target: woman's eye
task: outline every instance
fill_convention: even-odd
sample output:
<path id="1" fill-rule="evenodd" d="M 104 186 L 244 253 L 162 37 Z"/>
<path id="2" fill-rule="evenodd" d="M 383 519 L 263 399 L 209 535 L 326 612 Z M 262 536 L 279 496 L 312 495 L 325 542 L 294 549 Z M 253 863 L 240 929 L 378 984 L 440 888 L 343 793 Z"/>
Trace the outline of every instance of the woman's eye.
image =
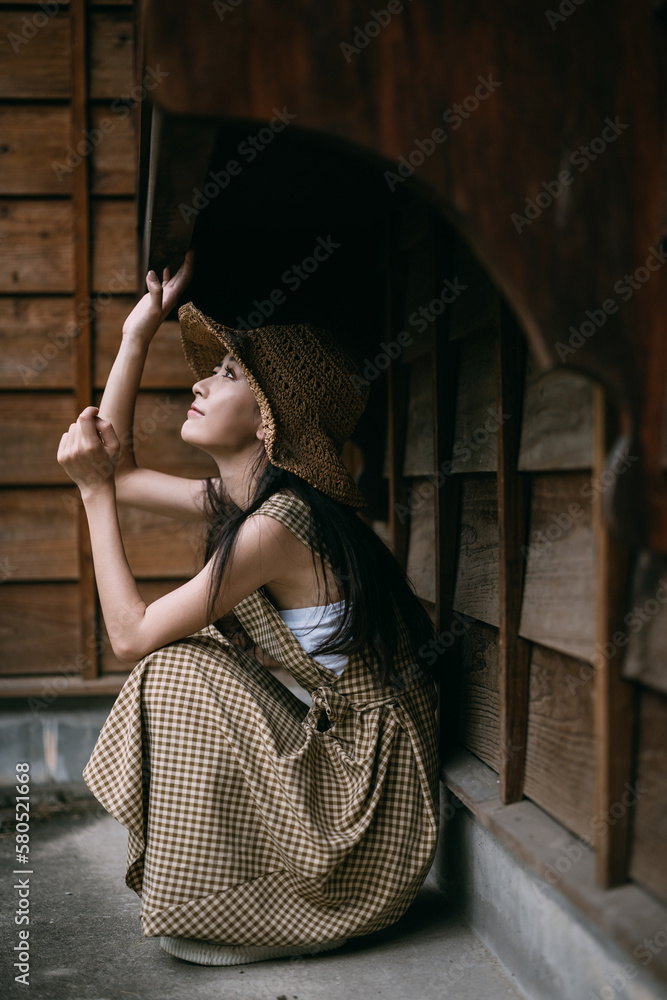
<path id="1" fill-rule="evenodd" d="M 231 373 L 231 374 L 234 379 L 234 373 L 230 366 L 226 365 L 224 368 L 225 376 L 227 373 Z"/>

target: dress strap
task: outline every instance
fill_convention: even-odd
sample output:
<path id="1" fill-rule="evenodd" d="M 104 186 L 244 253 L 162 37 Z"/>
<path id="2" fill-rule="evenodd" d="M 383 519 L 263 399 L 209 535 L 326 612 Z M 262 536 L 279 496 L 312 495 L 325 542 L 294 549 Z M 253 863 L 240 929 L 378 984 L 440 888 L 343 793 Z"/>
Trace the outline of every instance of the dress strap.
<path id="1" fill-rule="evenodd" d="M 260 513 L 269 515 L 277 519 L 296 535 L 303 544 L 310 548 L 310 528 L 311 518 L 310 509 L 307 503 L 295 495 L 288 495 L 282 492 L 277 492 L 267 499 L 250 517 Z M 325 562 L 331 567 L 330 560 L 325 551 Z"/>

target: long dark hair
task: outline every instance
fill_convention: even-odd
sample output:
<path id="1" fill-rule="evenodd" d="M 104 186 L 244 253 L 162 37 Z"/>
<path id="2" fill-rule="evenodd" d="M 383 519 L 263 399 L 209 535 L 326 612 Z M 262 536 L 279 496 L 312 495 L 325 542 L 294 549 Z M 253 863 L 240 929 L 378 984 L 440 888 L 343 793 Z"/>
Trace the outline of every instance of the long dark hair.
<path id="1" fill-rule="evenodd" d="M 404 570 L 379 535 L 349 507 L 329 497 L 295 474 L 274 466 L 262 450 L 251 471 L 256 485 L 248 508 L 240 508 L 226 493 L 221 479 L 207 479 L 206 503 L 209 525 L 205 548 L 205 561 L 213 560 L 213 571 L 207 597 L 209 618 L 213 617 L 213 606 L 241 524 L 271 496 L 282 489 L 288 489 L 307 503 L 311 513 L 311 549 L 316 578 L 326 553 L 344 596 L 344 612 L 334 632 L 311 652 L 310 656 L 336 652 L 346 656 L 359 651 L 381 687 L 390 683 L 401 686 L 402 680 L 393 669 L 394 652 L 399 640 L 399 620 L 406 628 L 415 658 L 410 674 L 437 678 L 427 664 L 434 658 L 424 656 L 423 649 L 434 637 L 434 628 L 429 615 L 414 591 Z M 367 642 L 376 654 L 379 665 L 368 663 L 363 653 Z M 327 576 L 323 571 L 325 603 L 330 603 Z M 228 626 L 229 618 L 217 619 Z"/>

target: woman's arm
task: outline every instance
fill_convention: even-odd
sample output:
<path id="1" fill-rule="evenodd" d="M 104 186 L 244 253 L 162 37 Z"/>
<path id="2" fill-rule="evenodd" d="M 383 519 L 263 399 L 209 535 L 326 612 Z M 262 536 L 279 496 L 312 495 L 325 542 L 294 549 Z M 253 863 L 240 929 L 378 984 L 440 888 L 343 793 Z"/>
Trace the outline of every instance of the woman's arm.
<path id="1" fill-rule="evenodd" d="M 121 344 L 107 381 L 99 408 L 99 415 L 112 424 L 119 441 L 120 449 L 116 471 L 116 493 L 118 501 L 177 518 L 201 520 L 205 517 L 203 505 L 206 488 L 205 480 L 173 476 L 137 466 L 133 451 L 132 432 L 136 399 L 149 346 L 160 325 L 172 309 L 192 276 L 193 254 L 189 251 L 182 266 L 173 278 L 169 278 L 169 270 L 165 268 L 162 284 L 153 271 L 148 273 L 146 280 L 148 291 L 128 316 L 123 326 Z"/>
<path id="2" fill-rule="evenodd" d="M 108 463 L 114 464 L 120 452 L 120 444 L 111 423 L 95 417 L 96 407 L 87 407 L 62 437 L 57 459 L 79 487 L 88 519 L 96 581 L 103 615 L 114 654 L 122 661 L 135 662 L 164 645 L 192 634 L 221 617 L 256 589 L 280 577 L 284 570 L 293 536 L 286 527 L 270 516 L 257 514 L 247 519 L 239 530 L 232 560 L 217 598 L 211 619 L 206 614 L 207 590 L 212 569 L 210 561 L 191 581 L 147 606 L 142 599 L 126 558 L 118 522 L 114 478 L 100 475 L 98 470 Z"/>

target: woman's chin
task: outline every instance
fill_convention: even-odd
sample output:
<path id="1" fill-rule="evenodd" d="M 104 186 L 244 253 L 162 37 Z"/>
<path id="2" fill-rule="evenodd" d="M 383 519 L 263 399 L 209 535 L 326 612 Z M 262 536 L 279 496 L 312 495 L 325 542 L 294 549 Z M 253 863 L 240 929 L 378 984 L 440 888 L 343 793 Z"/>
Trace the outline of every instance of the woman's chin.
<path id="1" fill-rule="evenodd" d="M 187 418 L 181 428 L 181 439 L 188 444 L 201 450 L 206 451 L 205 445 L 197 441 L 196 436 L 191 433 L 189 429 L 191 425 L 191 421 Z"/>

